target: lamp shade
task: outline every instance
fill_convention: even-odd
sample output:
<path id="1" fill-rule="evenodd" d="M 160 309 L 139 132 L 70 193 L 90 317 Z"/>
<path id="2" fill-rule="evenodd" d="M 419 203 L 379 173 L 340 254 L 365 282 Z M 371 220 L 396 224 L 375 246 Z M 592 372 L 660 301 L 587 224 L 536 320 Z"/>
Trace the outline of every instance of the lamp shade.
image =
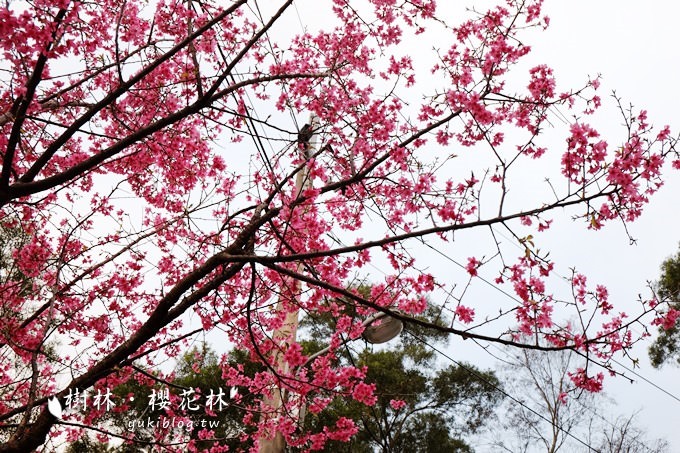
<path id="1" fill-rule="evenodd" d="M 398 336 L 403 331 L 403 325 L 402 321 L 386 314 L 384 314 L 375 318 L 371 323 L 367 325 L 362 335 L 367 342 L 374 344 L 378 344 L 387 342 Z"/>

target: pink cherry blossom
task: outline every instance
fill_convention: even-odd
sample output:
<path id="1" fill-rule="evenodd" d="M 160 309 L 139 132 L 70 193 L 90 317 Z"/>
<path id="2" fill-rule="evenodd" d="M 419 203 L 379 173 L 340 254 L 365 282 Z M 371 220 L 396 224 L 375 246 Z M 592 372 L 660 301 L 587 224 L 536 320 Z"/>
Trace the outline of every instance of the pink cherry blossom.
<path id="1" fill-rule="evenodd" d="M 38 0 L 8 3 L 0 9 L 0 146 L 1 326 L 0 422 L 8 424 L 19 414 L 31 415 L 24 432 L 8 432 L 7 450 L 32 451 L 57 438 L 78 439 L 81 428 L 56 424 L 44 403 L 75 389 L 96 390 L 132 383 L 174 382 L 175 374 L 163 371 L 200 338 L 218 338 L 223 386 L 240 390 L 234 398 L 244 430 L 238 441 L 252 445 L 278 436 L 293 448 L 324 450 L 329 440 L 348 441 L 360 427 L 346 417 L 307 432 L 299 413 L 321 414 L 337 397 L 375 405 L 380 383 L 366 383 L 367 369 L 339 361 L 338 352 L 348 343 L 361 342 L 366 320 L 380 312 L 420 320 L 429 307 L 466 325 L 462 332 L 451 319 L 427 327 L 484 343 L 547 344 L 587 353 L 589 365 L 569 375 L 580 388 L 599 392 L 604 382 L 595 365 L 611 369 L 614 356 L 628 351 L 648 325 L 674 326 L 680 314 L 655 298 L 623 310 L 604 285 L 574 269 L 564 286 L 560 275 L 575 264 L 552 261 L 545 231 L 576 216 L 591 230 L 603 229 L 610 221 L 634 222 L 663 183 L 665 169 L 680 169 L 677 140 L 670 126 L 654 127 L 654 115 L 597 92 L 601 79 L 584 76 L 581 86 L 563 87 L 557 73 L 532 54 L 531 40 L 549 24 L 540 1 L 500 0 L 497 6 L 458 17 L 445 16 L 434 0 L 365 0 L 318 3 L 323 26 L 311 26 L 302 11 L 302 27 L 290 26 L 296 2 L 281 0 L 253 9 L 250 1 L 108 0 L 93 2 Z M 322 354 L 303 354 L 301 316 L 313 323 L 317 316 L 333 319 Z M 197 450 L 199 443 L 184 433 L 159 429 L 150 434 L 171 451 Z M 543 168 L 553 178 L 526 198 L 516 197 L 525 169 Z M 482 263 L 509 298 L 474 300 Z M 84 427 L 110 428 L 104 411 L 94 410 L 77 418 Z M 603 120 L 626 127 L 598 130 L 607 102 L 615 103 L 623 117 Z M 230 360 L 231 348 L 242 349 L 257 370 Z M 435 38 L 438 45 L 415 56 L 411 44 Z M 486 311 L 502 313 L 492 322 L 481 318 Z M 405 401 L 391 400 L 393 411 L 404 409 Z M 568 322 L 575 317 L 593 320 L 587 325 Z M 180 418 L 187 415 L 177 408 L 167 411 Z M 562 141 L 543 135 L 550 128 Z"/>

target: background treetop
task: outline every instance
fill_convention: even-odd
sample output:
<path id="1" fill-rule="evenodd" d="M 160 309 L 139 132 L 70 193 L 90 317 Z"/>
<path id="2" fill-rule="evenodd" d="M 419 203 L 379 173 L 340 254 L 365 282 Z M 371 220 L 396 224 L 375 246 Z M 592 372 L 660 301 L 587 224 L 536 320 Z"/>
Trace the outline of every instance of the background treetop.
<path id="1" fill-rule="evenodd" d="M 679 350 L 680 342 L 680 329 L 678 329 L 678 315 L 680 315 L 680 251 L 674 255 L 669 257 L 663 261 L 660 269 L 661 273 L 659 279 L 656 283 L 656 290 L 659 299 L 669 302 L 672 308 L 674 316 L 669 316 L 655 323 L 659 325 L 659 335 L 650 348 L 650 356 L 652 363 L 655 367 L 659 367 L 662 363 L 670 361 L 674 359 L 680 365 L 680 358 Z"/>

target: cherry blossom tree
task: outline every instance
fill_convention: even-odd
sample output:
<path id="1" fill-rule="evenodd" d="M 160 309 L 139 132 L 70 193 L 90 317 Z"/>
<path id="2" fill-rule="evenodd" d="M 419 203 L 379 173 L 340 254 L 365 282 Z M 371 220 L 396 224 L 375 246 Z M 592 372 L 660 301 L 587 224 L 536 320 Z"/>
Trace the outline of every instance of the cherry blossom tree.
<path id="1" fill-rule="evenodd" d="M 583 87 L 559 89 L 551 68 L 534 59 L 527 41 L 549 25 L 538 0 L 508 0 L 485 12 L 472 11 L 456 23 L 431 0 L 304 1 L 106 0 L 100 2 L 17 0 L 0 7 L 0 159 L 0 221 L 4 231 L 20 231 L 27 239 L 1 259 L 12 271 L 0 270 L 0 423 L 6 438 L 0 451 L 26 451 L 77 438 L 84 428 L 105 437 L 104 406 L 57 413 L 47 410 L 48 399 L 62 407 L 73 395 L 95 395 L 132 379 L 172 383 L 172 370 L 163 366 L 203 334 L 246 350 L 267 369 L 250 377 L 225 357 L 220 358 L 225 387 L 247 388 L 256 398 L 243 403 L 253 447 L 276 436 L 301 449 L 322 449 L 327 440 L 348 440 L 358 429 L 353 421 L 345 418 L 311 433 L 298 430 L 299 407 L 320 413 L 331 401 L 329 393 L 372 405 L 376 399 L 364 368 L 338 365 L 334 354 L 346 342 L 359 337 L 366 326 L 361 317 L 378 312 L 458 337 L 534 349 L 578 351 L 590 365 L 570 372 L 574 382 L 585 390 L 598 391 L 613 354 L 625 352 L 637 339 L 630 327 L 637 323 L 672 324 L 678 313 L 650 297 L 637 307 L 618 308 L 605 289 L 576 272 L 568 279 L 573 291 L 565 296 L 554 286 L 555 270 L 572 263 L 555 263 L 540 246 L 541 232 L 573 217 L 595 231 L 612 222 L 633 222 L 662 182 L 662 169 L 680 164 L 670 127 L 654 128 L 645 113 L 619 102 L 623 128 L 606 138 L 594 125 L 601 102 L 598 78 L 584 78 Z M 295 322 L 301 312 L 328 312 L 338 319 L 328 353 L 308 360 L 295 338 Z M 517 297 L 515 306 L 486 301 L 483 307 L 460 292 L 447 299 L 443 294 L 475 283 L 482 272 Z M 465 262 L 463 277 L 428 269 L 429 246 Z M 479 229 L 493 246 L 461 257 L 459 236 Z M 441 325 L 416 319 L 428 302 L 454 315 L 455 324 Z M 195 445 L 159 429 L 154 442 L 168 450 L 196 449 Z M 357 292 L 355 282 L 371 273 L 369 265 L 386 269 L 367 296 Z M 529 195 L 516 195 L 537 163 L 551 181 L 537 184 Z M 520 254 L 497 241 L 496 229 L 504 229 L 521 248 Z M 414 42 L 431 42 L 437 48 L 410 55 Z M 303 23 L 308 8 L 321 23 Z M 125 401 L 116 401 L 116 410 L 125 410 Z M 217 439 L 212 451 L 224 451 Z"/>

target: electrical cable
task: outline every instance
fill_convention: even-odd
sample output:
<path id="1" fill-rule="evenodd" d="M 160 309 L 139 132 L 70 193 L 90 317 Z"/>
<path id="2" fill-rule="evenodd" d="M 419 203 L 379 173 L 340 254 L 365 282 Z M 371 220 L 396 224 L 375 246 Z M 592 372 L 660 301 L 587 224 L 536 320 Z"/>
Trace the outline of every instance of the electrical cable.
<path id="1" fill-rule="evenodd" d="M 656 384 L 647 378 L 641 375 L 632 369 L 621 363 L 615 359 L 612 359 L 613 362 L 625 369 L 632 374 L 636 376 L 672 398 L 680 403 L 680 398 L 669 391 Z"/>
<path id="2" fill-rule="evenodd" d="M 499 392 L 519 405 L 540 418 L 544 421 L 557 428 L 566 435 L 586 447 L 592 452 L 600 453 L 599 451 L 580 438 L 570 432 L 532 408 L 528 406 L 521 401 L 511 395 L 494 383 L 484 377 L 477 372 L 451 357 L 435 346 L 411 332 L 407 330 L 406 332 L 414 338 L 429 348 L 433 350 L 456 365 L 485 383 L 491 386 Z"/>
<path id="3" fill-rule="evenodd" d="M 577 403 L 577 404 L 608 424 L 613 428 L 618 428 L 615 424 L 592 408 L 583 404 L 579 398 L 573 398 L 572 400 Z M 485 352 L 498 361 L 502 362 L 509 365 L 514 365 L 514 363 L 499 357 L 490 352 L 487 348 L 481 345 L 478 341 L 473 339 L 474 342 L 485 351 Z M 505 350 L 494 344 L 489 345 L 508 358 L 513 357 Z M 630 439 L 648 451 L 654 453 L 651 449 L 640 440 L 634 437 L 630 438 Z"/>
<path id="4" fill-rule="evenodd" d="M 671 393 L 638 373 L 622 364 L 616 360 L 612 359 L 615 363 L 646 382 L 679 402 L 680 398 Z M 412 336 L 422 342 L 426 345 L 464 369 L 472 373 L 479 378 L 479 374 L 462 365 L 435 347 L 429 344 L 424 340 L 417 337 L 412 333 L 408 332 Z M 422 243 L 459 267 L 465 270 L 465 267 L 454 259 L 422 240 Z M 547 422 L 552 423 L 552 422 L 507 393 L 502 391 L 503 394 L 524 407 L 531 412 L 537 415 Z M 479 276 L 477 277 L 490 286 L 512 299 L 518 302 L 518 299 L 508 293 L 489 281 Z M 476 344 L 497 360 L 505 361 L 492 354 L 475 340 Z M 609 423 L 612 427 L 616 426 L 601 415 L 590 409 L 593 413 Z M 332 239 L 342 245 L 343 243 L 337 236 L 333 235 Z M 386 275 L 386 273 L 371 263 L 370 265 L 380 272 Z M 508 356 L 507 352 L 501 350 L 497 345 L 492 345 L 498 350 Z M 562 427 L 557 427 L 571 437 L 576 438 L 567 431 L 564 431 Z M 580 439 L 575 439 L 583 443 Z M 640 441 L 636 441 L 641 445 Z M 592 449 L 588 444 L 587 446 Z"/>
<path id="5" fill-rule="evenodd" d="M 680 398 L 669 391 L 663 388 L 649 379 L 643 376 L 613 358 L 612 361 L 629 372 L 665 394 L 679 402 L 680 402 Z M 513 301 L 518 303 L 522 302 L 518 298 L 498 286 L 482 276 L 478 275 L 477 278 L 486 284 Z M 423 238 L 418 238 L 419 241 L 427 247 L 465 271 L 466 267 L 451 257 L 445 254 L 440 250 L 427 243 Z M 301 28 L 304 34 L 304 27 L 300 17 L 300 13 L 295 5 L 297 17 Z M 498 234 L 509 240 L 509 242 L 519 247 L 516 243 L 508 238 L 501 232 L 494 228 L 493 228 Z M 451 360 L 453 360 L 442 352 L 432 346 L 437 352 Z M 380 272 L 386 275 L 387 274 L 371 263 L 371 266 L 378 270 Z M 264 148 L 261 144 L 258 148 L 256 144 L 257 149 L 263 148 L 259 151 L 266 156 L 263 149 Z M 332 239 L 341 243 L 343 242 L 337 237 L 333 237 Z M 380 214 L 368 206 L 367 209 L 377 214 Z M 256 2 L 256 7 L 260 16 L 259 6 Z M 296 119 L 292 112 L 290 113 L 294 121 Z M 480 345 L 479 346 L 490 354 L 488 350 Z M 509 395 L 505 395 L 516 401 L 518 401 Z M 248 99 L 249 103 L 253 105 L 252 100 Z M 563 121 L 567 121 L 566 118 L 559 118 Z M 541 416 L 544 420 L 548 421 L 545 417 Z M 554 109 L 560 114 L 559 109 Z M 529 408 L 526 408 L 535 413 L 537 413 Z M 420 340 L 426 344 L 424 340 Z M 579 442 L 583 443 L 580 439 Z M 560 277 L 564 278 L 566 277 L 560 276 Z M 572 435 L 567 432 L 567 434 Z"/>
<path id="6" fill-rule="evenodd" d="M 672 398 L 680 403 L 680 397 L 679 397 L 667 390 L 645 377 L 613 358 L 611 360 L 616 364 L 660 391 L 664 393 Z M 516 243 L 502 233 L 494 229 L 498 234 L 511 242 L 519 247 Z M 561 276 L 566 282 L 567 278 L 556 273 L 560 278 Z M 438 250 L 434 249 L 435 251 L 439 252 Z"/>

